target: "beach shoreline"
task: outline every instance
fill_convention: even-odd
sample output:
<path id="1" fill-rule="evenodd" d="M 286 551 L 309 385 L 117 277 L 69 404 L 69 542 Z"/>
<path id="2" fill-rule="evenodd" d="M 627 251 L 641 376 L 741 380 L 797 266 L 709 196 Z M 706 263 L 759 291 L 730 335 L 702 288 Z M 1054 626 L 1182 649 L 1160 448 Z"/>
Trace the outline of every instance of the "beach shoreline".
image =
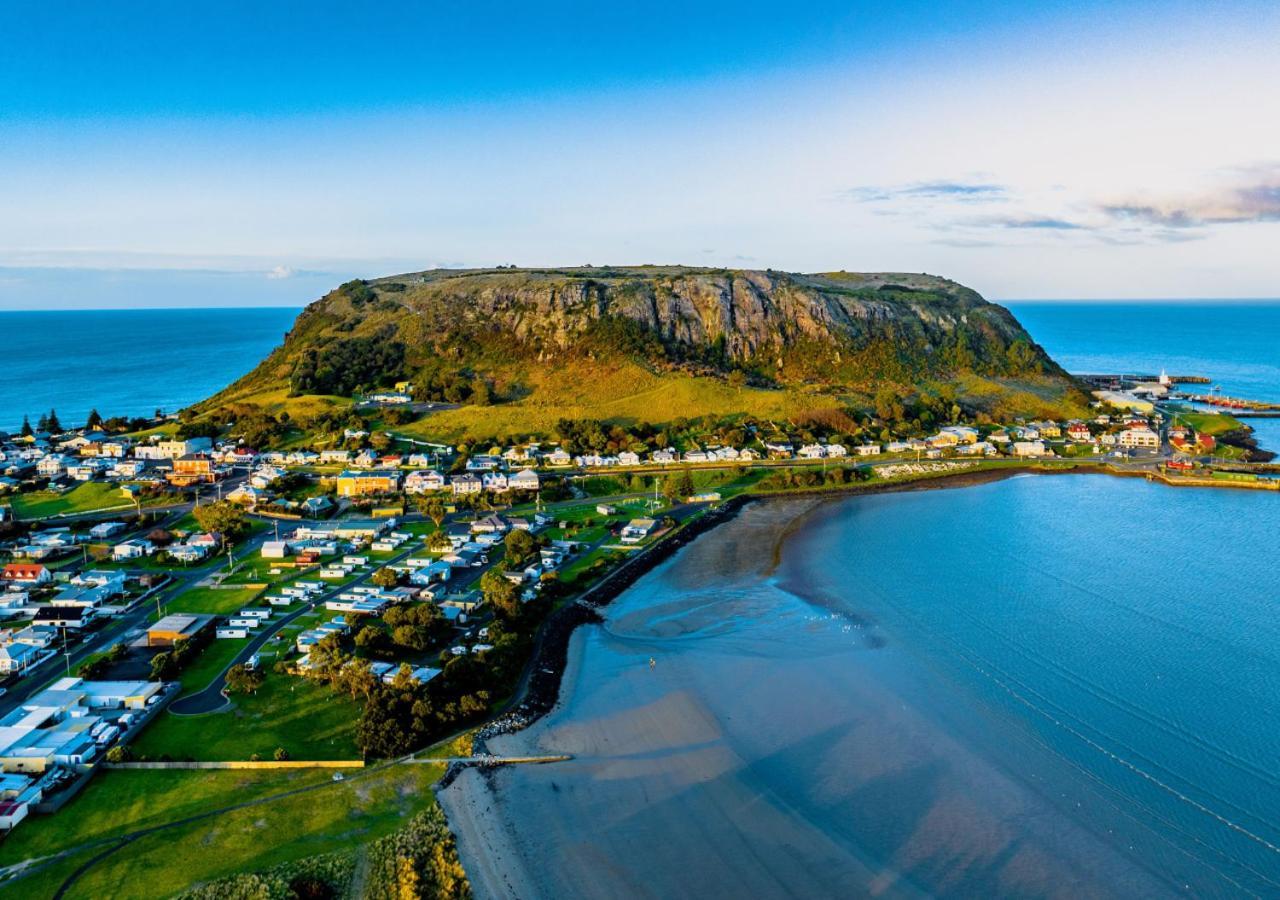
<path id="1" fill-rule="evenodd" d="M 910 895 L 926 886 L 909 875 L 925 859 L 1006 858 L 993 851 L 1003 845 L 1017 856 L 1008 873 L 1027 887 L 1058 884 L 1048 895 L 1095 891 L 1102 885 L 1077 867 L 1083 857 L 1102 859 L 1118 883 L 1155 897 L 1164 891 L 1159 876 L 1113 852 L 1104 836 L 1048 808 L 1058 795 L 1033 774 L 1029 782 L 1005 771 L 980 730 L 959 730 L 900 681 L 914 666 L 854 630 L 852 647 L 832 656 L 832 635 L 821 639 L 795 616 L 827 620 L 822 584 L 797 594 L 793 571 L 770 564 L 768 548 L 797 534 L 792 521 L 834 508 L 823 495 L 743 497 L 718 519 L 665 550 L 597 599 L 605 609 L 644 574 L 719 525 L 735 521 L 730 535 L 706 545 L 612 614 L 603 629 L 566 629 L 555 700 L 521 727 L 488 735 L 487 748 L 496 755 L 567 754 L 571 760 L 547 767 L 462 771 L 439 795 L 477 897 L 593 896 L 716 884 L 759 887 L 760 896 L 784 895 L 783 885 L 800 885 L 817 895 L 830 895 L 838 884 L 882 885 L 893 895 Z M 877 784 L 880 771 L 911 798 L 901 815 L 922 831 L 919 846 L 884 855 L 881 819 L 828 818 L 825 792 L 845 811 L 860 809 L 856 793 Z M 705 637 L 715 647 L 721 618 L 757 632 L 740 655 L 737 638 L 708 657 L 699 650 Z M 761 668 L 771 640 L 790 634 L 812 650 Z M 932 480 L 924 490 L 1003 481 L 1021 472 L 995 472 Z M 778 753 L 817 754 L 790 779 L 772 766 Z M 804 711 L 808 707 L 852 711 L 853 719 L 815 719 Z M 706 870 L 689 870 L 687 854 L 698 848 L 706 835 Z M 651 883 L 634 859 L 652 859 L 663 867 Z M 753 808 L 752 826 L 738 830 L 732 809 Z M 741 571 L 745 579 L 719 586 L 718 571 Z M 792 505 L 754 503 L 754 499 L 792 499 Z M 803 771 L 827 773 L 812 786 Z M 830 868 L 812 866 L 816 857 L 833 860 Z M 800 856 L 769 847 L 806 848 Z M 656 671 L 644 662 L 651 654 L 660 660 Z M 688 835 L 674 845 L 660 835 Z M 1027 828 L 1026 846 L 1014 835 Z M 943 770 L 952 781 L 932 781 Z M 837 722 L 850 733 L 828 731 Z"/>

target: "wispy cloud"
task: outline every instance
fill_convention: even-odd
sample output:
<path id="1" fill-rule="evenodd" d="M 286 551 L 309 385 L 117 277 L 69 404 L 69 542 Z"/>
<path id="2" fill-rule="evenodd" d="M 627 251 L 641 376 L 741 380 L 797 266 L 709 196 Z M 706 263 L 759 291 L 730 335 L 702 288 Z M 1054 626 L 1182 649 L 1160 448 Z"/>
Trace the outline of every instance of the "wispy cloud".
<path id="1" fill-rule="evenodd" d="M 1225 185 L 1218 189 L 1195 194 L 1170 194 L 1163 196 L 1141 196 L 1100 204 L 1101 211 L 1114 219 L 1170 229 L 1183 229 L 1214 225 L 1274 222 L 1280 221 L 1280 162 L 1266 165 L 1237 170 L 1237 183 Z"/>
<path id="2" fill-rule="evenodd" d="M 994 217 L 988 220 L 985 224 L 991 227 L 1010 229 L 1056 231 L 1079 231 L 1090 230 L 1090 226 L 1061 218 L 1049 216 L 1027 215 L 1026 216 Z"/>
<path id="3" fill-rule="evenodd" d="M 897 199 L 945 200 L 964 202 L 981 202 L 1003 200 L 1008 194 L 1007 186 L 989 182 L 937 180 L 887 186 L 860 186 L 847 189 L 840 193 L 841 198 L 861 202 L 882 202 Z"/>

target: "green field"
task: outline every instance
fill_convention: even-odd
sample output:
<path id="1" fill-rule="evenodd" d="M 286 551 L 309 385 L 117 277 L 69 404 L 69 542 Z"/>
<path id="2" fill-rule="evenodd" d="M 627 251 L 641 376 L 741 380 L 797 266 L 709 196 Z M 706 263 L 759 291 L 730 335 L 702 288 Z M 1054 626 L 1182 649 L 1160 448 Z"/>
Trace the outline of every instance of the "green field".
<path id="1" fill-rule="evenodd" d="M 213 639 L 189 665 L 180 672 L 179 677 L 183 694 L 193 693 L 206 687 L 235 657 L 250 641 L 246 639 Z"/>
<path id="2" fill-rule="evenodd" d="M 326 771 L 110 771 L 98 774 L 82 794 L 55 816 L 31 817 L 0 848 L 0 865 L 38 856 L 263 798 L 278 797 L 259 804 L 168 827 L 132 841 L 91 867 L 69 890 L 67 898 L 114 897 L 123 900 L 166 897 L 199 882 L 318 854 L 354 848 L 391 832 L 434 801 L 430 786 L 444 770 L 438 765 L 403 765 L 347 774 L 345 781 L 335 783 Z M 50 897 L 65 878 L 94 853 L 84 850 L 28 877 L 0 885 L 0 898 Z M 291 796 L 277 796 L 301 788 L 313 789 Z"/>
<path id="3" fill-rule="evenodd" d="M 228 588 L 194 587 L 171 599 L 164 607 L 164 613 L 192 613 L 222 615 L 237 613 L 241 608 L 252 605 L 262 592 L 260 588 Z"/>
<path id="4" fill-rule="evenodd" d="M 255 753 L 269 760 L 277 747 L 284 747 L 294 760 L 359 759 L 353 737 L 361 709 L 356 702 L 295 676 L 268 672 L 264 686 L 254 696 L 234 695 L 232 709 L 200 716 L 180 716 L 164 712 L 144 730 L 132 747 L 136 755 L 157 759 L 165 755 L 177 760 L 247 760 Z"/>
<path id="5" fill-rule="evenodd" d="M 81 513 L 112 509 L 130 510 L 135 508 L 134 502 L 122 495 L 119 483 L 85 482 L 65 492 L 41 491 L 15 495 L 11 502 L 15 516 L 24 519 L 35 519 L 64 514 Z M 143 507 L 150 505 L 144 500 Z"/>
<path id="6" fill-rule="evenodd" d="M 1189 412 L 1178 414 L 1177 420 L 1196 431 L 1215 436 L 1235 430 L 1243 429 L 1245 425 L 1239 420 L 1230 415 L 1223 413 L 1205 413 Z"/>

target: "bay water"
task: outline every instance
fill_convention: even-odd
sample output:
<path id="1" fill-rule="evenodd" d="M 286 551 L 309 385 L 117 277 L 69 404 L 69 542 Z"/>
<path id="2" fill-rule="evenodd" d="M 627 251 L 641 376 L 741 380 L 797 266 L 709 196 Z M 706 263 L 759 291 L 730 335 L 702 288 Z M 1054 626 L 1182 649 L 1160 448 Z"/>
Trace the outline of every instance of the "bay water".
<path id="1" fill-rule="evenodd" d="M 1024 476 L 977 486 L 817 501 L 793 500 L 756 504 L 649 573 L 605 610 L 605 622 L 578 631 L 559 707 L 529 731 L 495 741 L 498 752 L 570 753 L 570 762 L 502 770 L 489 787 L 461 780 L 445 794 L 447 810 L 474 802 L 488 824 L 489 844 L 461 827 L 461 849 L 485 891 L 484 855 L 515 859 L 524 896 L 1012 896 L 1029 897 L 1276 896 L 1280 891 L 1280 551 L 1280 505 L 1271 493 L 1170 487 L 1101 475 Z"/>

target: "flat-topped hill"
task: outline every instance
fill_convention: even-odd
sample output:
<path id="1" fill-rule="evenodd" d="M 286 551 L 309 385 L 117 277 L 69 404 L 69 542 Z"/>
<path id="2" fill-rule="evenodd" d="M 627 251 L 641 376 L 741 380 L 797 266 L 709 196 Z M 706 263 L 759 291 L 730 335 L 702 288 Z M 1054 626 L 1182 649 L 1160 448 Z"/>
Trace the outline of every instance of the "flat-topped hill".
<path id="1" fill-rule="evenodd" d="M 831 272 L 814 274 L 663 266 L 523 269 L 432 270 L 344 284 L 306 308 L 280 346 L 253 371 L 199 407 L 203 413 L 228 404 L 251 403 L 271 409 L 308 409 L 307 396 L 344 397 L 411 380 L 418 398 L 457 402 L 465 406 L 430 419 L 444 434 L 534 432 L 555 416 L 663 420 L 738 413 L 787 417 L 797 411 L 871 403 L 888 389 L 905 398 L 922 391 L 952 393 L 955 401 L 974 412 L 1036 414 L 1082 401 L 1074 385 L 1008 311 L 958 283 L 924 274 Z"/>

